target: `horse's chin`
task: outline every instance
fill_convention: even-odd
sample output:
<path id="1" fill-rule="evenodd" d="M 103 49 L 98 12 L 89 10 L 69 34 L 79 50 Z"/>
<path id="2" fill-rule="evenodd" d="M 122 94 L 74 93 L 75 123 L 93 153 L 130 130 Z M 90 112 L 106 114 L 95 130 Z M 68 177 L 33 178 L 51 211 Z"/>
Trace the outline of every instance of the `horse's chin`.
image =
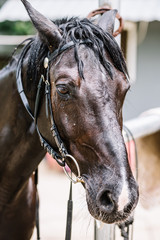
<path id="1" fill-rule="evenodd" d="M 93 217 L 97 220 L 106 224 L 110 224 L 117 223 L 125 222 L 130 216 L 130 214 L 126 214 L 123 212 L 119 212 L 111 214 L 113 215 L 109 215 L 107 214 L 102 212 L 98 213 L 91 213 L 90 210 L 89 211 Z"/>
<path id="2" fill-rule="evenodd" d="M 103 214 L 105 213 L 100 213 L 100 215 L 96 218 L 95 219 L 100 221 L 106 224 L 110 224 L 117 223 L 125 222 L 130 216 L 131 215 L 126 215 L 122 213 L 119 214 L 119 213 L 116 214 L 111 216 L 109 215 Z"/>
<path id="3" fill-rule="evenodd" d="M 135 204 L 131 206 L 131 205 L 127 207 L 125 207 L 123 211 L 119 211 L 115 209 L 115 211 L 114 211 L 110 214 L 108 214 L 102 211 L 99 211 L 99 209 L 88 204 L 88 209 L 90 213 L 95 219 L 107 224 L 120 223 L 125 222 L 129 219 L 130 219 L 131 216 L 133 211 L 136 206 L 136 204 Z"/>

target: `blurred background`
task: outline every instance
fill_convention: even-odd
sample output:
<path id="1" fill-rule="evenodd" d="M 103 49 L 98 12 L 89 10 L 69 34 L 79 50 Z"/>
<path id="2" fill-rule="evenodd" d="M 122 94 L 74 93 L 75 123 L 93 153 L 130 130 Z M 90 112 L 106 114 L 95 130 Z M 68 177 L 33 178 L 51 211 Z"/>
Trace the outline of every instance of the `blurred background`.
<path id="1" fill-rule="evenodd" d="M 120 38 L 117 38 L 127 62 L 130 76 L 131 88 L 127 95 L 123 110 L 124 120 L 127 121 L 137 117 L 143 112 L 151 108 L 160 108 L 160 76 L 159 72 L 160 66 L 160 0 L 76 0 L 29 0 L 35 8 L 47 17 L 53 20 L 65 17 L 70 17 L 75 16 L 86 17 L 88 13 L 94 10 L 100 6 L 107 5 L 118 9 L 120 14 L 124 20 L 124 28 Z M 66 211 L 69 188 L 69 182 L 64 175 L 51 158 L 47 155 L 40 167 L 39 191 L 40 193 L 40 212 L 41 234 L 43 240 L 60 240 L 64 239 Z M 148 172 L 150 171 L 149 161 L 156 158 L 154 167 L 158 169 L 157 177 L 155 181 L 153 177 L 155 170 L 151 171 L 149 175 L 145 175 L 144 170 L 141 176 L 141 180 L 144 176 L 145 182 L 142 181 L 142 186 L 145 190 L 141 197 L 144 208 L 140 205 L 136 213 L 135 230 L 135 240 L 139 240 L 143 239 L 148 240 L 160 240 L 160 231 L 159 217 L 160 215 L 160 202 L 148 210 L 156 201 L 156 196 L 160 196 L 158 185 L 160 186 L 160 155 L 157 149 L 159 149 L 159 144 L 155 143 L 154 136 L 149 135 L 148 138 L 137 140 L 139 155 L 143 160 L 140 163 L 141 168 Z M 0 69 L 8 63 L 15 47 L 28 37 L 36 33 L 20 0 L 0 0 Z M 94 221 L 87 211 L 85 199 L 85 193 L 83 189 L 80 185 L 74 186 L 74 207 L 73 240 L 83 239 L 84 240 L 90 240 L 94 238 Z M 149 190 L 146 186 L 149 181 L 153 183 Z M 141 152 L 144 146 L 149 146 L 145 153 Z M 151 150 L 151 144 L 157 147 Z M 35 233 L 32 239 L 36 239 Z M 160 135 L 159 130 L 156 134 Z M 148 145 L 144 145 L 145 141 Z M 152 187 L 154 186 L 156 181 L 156 187 Z M 154 195 L 152 190 L 154 188 Z"/>

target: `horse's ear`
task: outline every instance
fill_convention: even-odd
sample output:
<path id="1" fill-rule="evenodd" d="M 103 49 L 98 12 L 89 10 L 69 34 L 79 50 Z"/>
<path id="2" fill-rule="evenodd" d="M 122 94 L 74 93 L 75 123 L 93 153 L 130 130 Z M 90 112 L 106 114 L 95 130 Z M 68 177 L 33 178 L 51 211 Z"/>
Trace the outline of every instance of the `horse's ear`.
<path id="1" fill-rule="evenodd" d="M 59 44 L 61 39 L 61 36 L 60 32 L 58 28 L 52 21 L 45 17 L 31 6 L 31 4 L 26 0 L 21 0 L 25 7 L 30 17 L 30 18 L 38 32 L 42 41 L 46 43 L 48 47 L 51 52 L 56 48 L 57 48 Z"/>
<path id="2" fill-rule="evenodd" d="M 112 36 L 113 34 L 115 21 L 116 13 L 117 15 L 117 10 L 113 9 L 114 10 L 110 10 L 104 13 L 100 18 L 98 22 L 98 24 L 104 31 L 105 32 L 109 32 Z"/>

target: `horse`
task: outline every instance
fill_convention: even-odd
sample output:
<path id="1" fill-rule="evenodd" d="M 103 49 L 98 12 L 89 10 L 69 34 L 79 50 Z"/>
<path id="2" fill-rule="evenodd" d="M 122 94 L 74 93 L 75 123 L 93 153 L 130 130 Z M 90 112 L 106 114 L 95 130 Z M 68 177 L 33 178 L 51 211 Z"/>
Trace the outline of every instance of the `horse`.
<path id="1" fill-rule="evenodd" d="M 113 30 L 116 11 L 112 10 L 103 14 L 96 23 L 87 19 L 71 18 L 53 22 L 34 9 L 28 1 L 22 0 L 32 22 L 38 32 L 36 36 L 28 40 L 19 54 L 13 56 L 9 64 L 0 71 L 0 110 L 1 114 L 0 123 L 0 239 L 27 240 L 31 238 L 35 224 L 37 191 L 36 186 L 35 170 L 45 155 L 47 150 L 56 159 L 59 164 L 65 168 L 65 162 L 77 177 L 75 182 L 81 182 L 86 192 L 86 199 L 89 211 L 94 218 L 106 223 L 124 222 L 128 218 L 138 203 L 138 186 L 132 174 L 128 161 L 127 154 L 122 134 L 123 121 L 122 114 L 122 108 L 125 96 L 130 86 L 126 64 L 122 53 L 112 34 Z"/>

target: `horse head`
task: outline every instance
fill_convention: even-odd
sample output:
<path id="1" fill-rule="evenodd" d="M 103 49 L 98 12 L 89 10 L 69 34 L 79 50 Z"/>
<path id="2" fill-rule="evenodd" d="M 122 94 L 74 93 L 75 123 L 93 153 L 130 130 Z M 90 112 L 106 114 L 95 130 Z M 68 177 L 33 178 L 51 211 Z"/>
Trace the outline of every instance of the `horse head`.
<path id="1" fill-rule="evenodd" d="M 125 220 L 136 206 L 138 199 L 138 187 L 131 171 L 128 161 L 127 154 L 122 134 L 122 108 L 126 93 L 129 88 L 129 83 L 127 79 L 127 70 L 123 56 L 115 40 L 112 35 L 116 11 L 112 10 L 103 14 L 96 25 L 86 19 L 81 20 L 74 18 L 67 21 L 63 21 L 57 25 L 36 11 L 26 0 L 22 0 L 34 25 L 38 31 L 37 41 L 31 51 L 40 52 L 39 60 L 43 62 L 45 55 L 41 53 L 53 54 L 56 49 L 61 49 L 63 46 L 72 42 L 72 47 L 67 48 L 60 54 L 50 61 L 49 76 L 51 88 L 51 101 L 53 114 L 56 125 L 62 139 L 68 151 L 78 162 L 86 191 L 86 198 L 89 211 L 93 217 L 107 223 L 119 222 Z M 38 118 L 38 124 L 42 134 L 50 143 L 55 148 L 55 142 L 50 132 L 50 123 L 45 117 L 43 100 Z M 67 163 L 73 172 L 77 174 L 74 163 L 68 159 Z M 34 75 L 38 76 L 40 70 L 42 66 L 37 65 Z M 35 48 L 39 43 L 39 47 Z"/>

